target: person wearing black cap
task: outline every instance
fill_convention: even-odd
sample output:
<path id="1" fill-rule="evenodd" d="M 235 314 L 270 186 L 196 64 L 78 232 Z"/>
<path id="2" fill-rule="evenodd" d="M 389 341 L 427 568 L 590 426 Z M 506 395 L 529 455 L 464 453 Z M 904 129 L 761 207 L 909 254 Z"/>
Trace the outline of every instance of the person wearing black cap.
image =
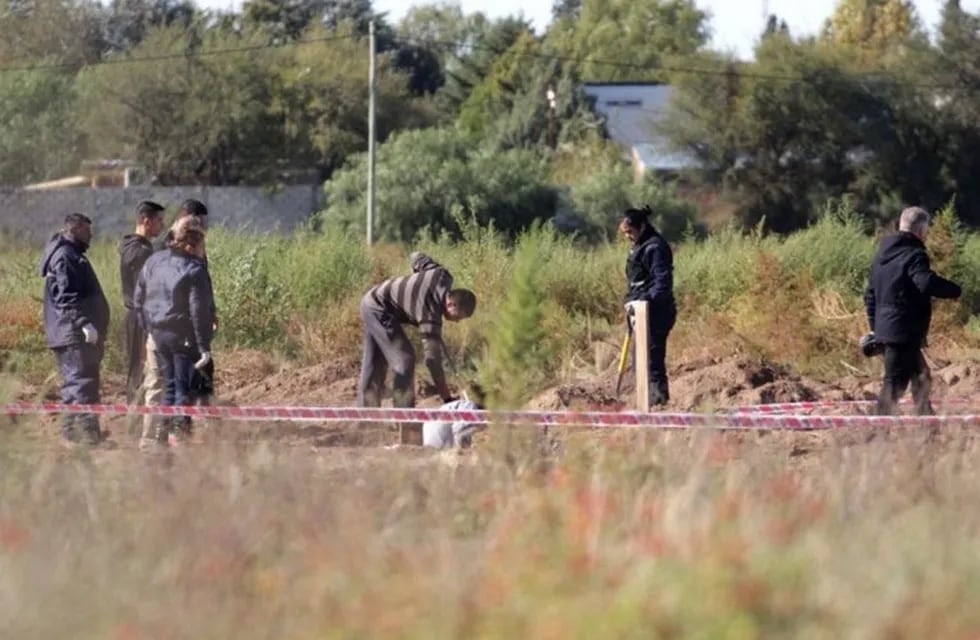
<path id="1" fill-rule="evenodd" d="M 668 335 L 675 323 L 677 313 L 673 290 L 673 261 L 671 247 L 650 222 L 651 209 L 646 206 L 640 209 L 631 208 L 624 211 L 619 227 L 620 231 L 632 244 L 626 264 L 627 289 L 626 306 L 628 314 L 632 317 L 633 303 L 643 301 L 648 302 L 649 393 L 650 405 L 664 406 L 669 400 L 669 389 L 666 365 L 666 347 Z"/>

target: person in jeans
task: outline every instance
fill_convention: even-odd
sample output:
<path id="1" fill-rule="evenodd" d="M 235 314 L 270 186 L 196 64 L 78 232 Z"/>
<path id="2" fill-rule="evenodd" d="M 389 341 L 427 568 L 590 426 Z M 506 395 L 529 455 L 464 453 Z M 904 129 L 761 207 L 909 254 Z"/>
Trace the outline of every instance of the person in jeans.
<path id="1" fill-rule="evenodd" d="M 205 227 L 191 215 L 175 223 L 168 249 L 156 253 L 148 259 L 143 269 L 134 294 L 134 304 L 154 344 L 154 357 L 161 376 L 164 406 L 189 406 L 195 372 L 204 368 L 211 362 L 211 345 L 214 329 L 214 299 L 205 259 Z M 178 438 L 190 437 L 190 420 L 184 416 L 168 421 L 157 421 L 155 432 L 141 441 L 141 446 L 166 445 L 172 430 Z"/>
<path id="2" fill-rule="evenodd" d="M 156 350 L 152 337 L 147 335 L 144 360 L 145 364 L 143 379 L 144 401 L 147 406 L 159 405 L 163 399 L 162 377 L 154 355 Z M 209 404 L 213 390 L 214 364 L 212 360 L 195 374 L 195 380 L 192 386 L 195 390 L 195 404 Z M 206 233 L 208 227 L 209 211 L 204 203 L 195 199 L 186 199 L 179 207 L 175 225 L 184 218 L 194 217 Z M 146 415 L 143 421 L 142 438 L 144 442 L 153 440 L 160 420 L 158 416 Z M 173 228 L 153 242 L 154 251 L 166 251 L 173 240 Z M 215 315 L 215 327 L 217 323 L 216 312 L 212 310 Z M 207 266 L 207 256 L 204 259 Z"/>
<path id="3" fill-rule="evenodd" d="M 920 350 L 926 345 L 931 318 L 931 298 L 956 299 L 962 294 L 960 286 L 932 272 L 925 244 L 930 222 L 930 215 L 921 207 L 909 207 L 900 216 L 898 233 L 884 239 L 872 263 L 868 286 L 865 293 L 865 303 L 871 339 L 883 348 L 885 370 L 877 407 L 878 415 L 888 415 L 896 412 L 898 401 L 910 384 L 918 415 L 930 415 L 934 413 L 930 401 L 931 380 L 929 368 Z"/>
<path id="4" fill-rule="evenodd" d="M 62 379 L 61 400 L 63 404 L 98 404 L 100 400 L 100 370 L 110 318 L 110 309 L 95 271 L 85 255 L 92 238 L 92 220 L 79 213 L 72 213 L 66 217 L 62 230 L 55 234 L 46 246 L 40 266 L 40 274 L 44 279 L 44 324 L 48 346 L 55 354 Z M 67 442 L 95 445 L 104 441 L 97 415 L 66 413 L 62 419 L 62 435 Z"/>

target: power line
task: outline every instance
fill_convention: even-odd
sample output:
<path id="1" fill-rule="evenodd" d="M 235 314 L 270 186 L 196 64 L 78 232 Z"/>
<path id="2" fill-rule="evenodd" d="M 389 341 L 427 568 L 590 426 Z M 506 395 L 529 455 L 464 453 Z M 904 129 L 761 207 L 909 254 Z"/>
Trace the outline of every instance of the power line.
<path id="1" fill-rule="evenodd" d="M 732 72 L 727 68 L 707 68 L 701 67 L 646 64 L 544 53 L 520 51 L 470 43 L 414 38 L 395 38 L 395 41 L 405 44 L 420 45 L 459 49 L 484 50 L 499 55 L 507 54 L 519 57 L 580 64 L 587 64 L 652 72 L 723 77 Z M 885 71 L 875 71 L 858 74 L 848 74 L 853 78 L 858 78 L 875 85 L 937 90 L 974 90 L 977 88 L 960 85 L 937 83 L 919 83 L 906 81 L 891 77 L 893 73 Z M 813 80 L 804 76 L 736 70 L 737 77 L 767 81 L 812 84 Z"/>
<path id="2" fill-rule="evenodd" d="M 137 57 L 108 58 L 85 64 L 64 63 L 52 64 L 37 64 L 18 66 L 0 67 L 0 73 L 11 72 L 23 72 L 72 69 L 79 67 L 97 67 L 106 65 L 125 64 L 133 64 L 183 59 L 275 49 L 310 44 L 339 41 L 360 38 L 355 34 L 293 40 L 281 43 L 268 43 L 216 49 L 206 49 L 190 50 L 185 52 Z"/>
<path id="3" fill-rule="evenodd" d="M 418 38 L 394 37 L 389 41 L 416 46 L 422 45 L 457 50 L 482 50 L 498 55 L 508 54 L 523 58 L 572 63 L 580 65 L 587 64 L 649 72 L 724 77 L 732 73 L 730 68 L 710 68 L 691 66 L 648 64 L 547 53 L 514 50 L 466 42 Z M 285 48 L 291 46 L 359 39 L 360 35 L 350 34 L 295 40 L 279 43 L 268 43 L 216 49 L 200 49 L 177 53 L 138 57 L 108 58 L 80 66 L 95 67 L 114 64 L 137 64 Z M 975 91 L 980 87 L 936 82 L 926 83 L 912 82 L 895 78 L 891 72 L 876 71 L 857 74 L 848 74 L 850 80 L 858 80 L 875 86 L 929 90 L 962 91 Z M 762 81 L 807 84 L 814 84 L 814 79 L 799 75 L 768 73 L 746 70 L 735 70 L 737 77 Z M 73 69 L 80 65 L 69 63 L 59 63 L 0 67 L 0 73 Z"/>

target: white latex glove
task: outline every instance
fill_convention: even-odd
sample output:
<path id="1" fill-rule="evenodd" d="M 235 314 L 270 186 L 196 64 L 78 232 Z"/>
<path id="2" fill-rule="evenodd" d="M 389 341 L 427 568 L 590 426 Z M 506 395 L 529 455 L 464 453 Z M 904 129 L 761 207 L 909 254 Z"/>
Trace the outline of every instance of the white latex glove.
<path id="1" fill-rule="evenodd" d="M 211 356 L 210 352 L 202 352 L 200 359 L 194 364 L 195 369 L 200 370 L 207 366 L 211 361 Z"/>
<path id="2" fill-rule="evenodd" d="M 99 338 L 99 334 L 96 328 L 90 323 L 89 323 L 82 327 L 82 332 L 86 343 L 93 345 L 97 343 Z"/>

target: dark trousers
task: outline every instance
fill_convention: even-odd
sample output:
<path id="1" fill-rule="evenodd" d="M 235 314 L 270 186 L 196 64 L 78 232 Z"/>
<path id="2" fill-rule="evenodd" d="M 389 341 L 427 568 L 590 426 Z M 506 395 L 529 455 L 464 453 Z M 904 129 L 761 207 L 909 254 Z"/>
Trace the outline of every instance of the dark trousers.
<path id="1" fill-rule="evenodd" d="M 918 415 L 930 415 L 934 413 L 930 402 L 931 380 L 930 371 L 918 344 L 914 343 L 905 344 L 886 344 L 884 348 L 884 359 L 885 371 L 876 411 L 880 415 L 891 415 L 897 413 L 897 403 L 910 384 L 913 397 Z"/>
<path id="2" fill-rule="evenodd" d="M 61 393 L 61 401 L 65 404 L 98 404 L 100 400 L 100 367 L 103 355 L 103 346 L 84 343 L 54 349 L 62 380 Z M 98 442 L 101 438 L 101 431 L 98 418 L 95 414 L 75 414 L 67 413 L 62 418 L 62 433 L 65 438 L 72 441 Z"/>
<path id="3" fill-rule="evenodd" d="M 189 406 L 193 400 L 192 384 L 195 374 L 194 364 L 197 358 L 197 350 L 187 345 L 185 341 L 175 334 L 164 331 L 153 331 L 156 361 L 159 368 L 163 393 L 162 406 Z M 189 429 L 190 420 L 185 417 L 175 417 L 170 424 L 176 428 Z M 169 429 L 163 428 L 158 430 L 156 437 L 160 440 L 165 439 Z"/>
<path id="4" fill-rule="evenodd" d="M 127 375 L 126 396 L 127 404 L 141 404 L 141 390 L 144 374 L 146 346 L 146 333 L 139 322 L 137 313 L 128 308 L 125 320 L 125 344 L 127 367 Z"/>
<path id="5" fill-rule="evenodd" d="M 666 349 L 668 333 L 651 330 L 648 339 L 649 400 L 651 405 L 665 405 L 669 400 L 669 388 L 666 364 Z"/>
<path id="6" fill-rule="evenodd" d="M 388 368 L 393 371 L 393 407 L 415 407 L 414 385 L 415 351 L 400 323 L 393 317 L 377 307 L 368 299 L 361 302 L 361 314 L 364 327 L 364 340 L 362 366 L 358 389 L 358 405 L 364 407 L 377 407 L 381 405 Z"/>

